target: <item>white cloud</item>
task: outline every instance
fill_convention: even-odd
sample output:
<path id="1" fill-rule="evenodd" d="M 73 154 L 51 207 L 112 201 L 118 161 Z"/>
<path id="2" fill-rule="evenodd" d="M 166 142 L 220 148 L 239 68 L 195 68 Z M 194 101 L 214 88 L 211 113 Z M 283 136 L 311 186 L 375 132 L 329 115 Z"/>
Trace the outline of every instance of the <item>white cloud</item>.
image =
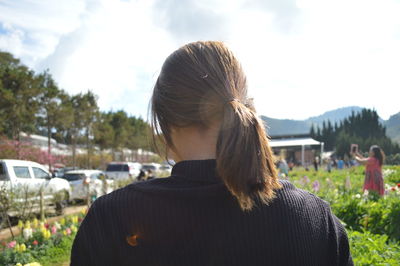
<path id="1" fill-rule="evenodd" d="M 25 63 L 39 71 L 48 68 L 62 87 L 73 93 L 90 89 L 99 95 L 99 104 L 103 110 L 124 109 L 133 114 L 145 116 L 152 86 L 166 56 L 184 43 L 201 39 L 216 39 L 226 41 L 242 62 L 248 75 L 250 92 L 255 99 L 259 112 L 272 117 L 298 119 L 320 114 L 327 110 L 349 105 L 357 105 L 376 108 L 383 118 L 400 111 L 397 101 L 400 82 L 398 75 L 400 65 L 400 3 L 393 0 L 374 1 L 370 0 L 339 1 L 286 0 L 252 1 L 248 0 L 192 1 L 156 0 L 118 1 L 112 0 L 62 1 L 42 0 L 30 1 L 26 0 L 18 1 L 8 0 L 0 3 L 0 48 L 9 51 L 22 58 Z"/>

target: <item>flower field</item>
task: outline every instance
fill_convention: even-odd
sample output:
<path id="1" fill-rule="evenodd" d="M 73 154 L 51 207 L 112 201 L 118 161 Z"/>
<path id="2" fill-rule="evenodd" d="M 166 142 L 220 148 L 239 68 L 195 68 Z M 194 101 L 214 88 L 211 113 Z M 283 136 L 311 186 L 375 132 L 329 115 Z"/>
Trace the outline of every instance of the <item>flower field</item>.
<path id="1" fill-rule="evenodd" d="M 400 265 L 400 166 L 386 166 L 383 171 L 385 186 L 385 196 L 381 197 L 374 193 L 363 193 L 362 188 L 364 180 L 364 167 L 356 167 L 348 169 L 338 170 L 334 170 L 330 173 L 323 170 L 318 172 L 314 171 L 296 170 L 289 173 L 288 179 L 297 187 L 309 191 L 330 203 L 332 211 L 342 222 L 346 227 L 349 236 L 352 254 L 355 265 Z"/>
<path id="2" fill-rule="evenodd" d="M 1 242 L 2 248 L 0 259 L 0 265 L 11 265 L 32 266 L 59 265 L 59 264 L 69 260 L 71 247 L 79 225 L 87 211 L 84 211 L 78 215 L 68 216 L 63 218 L 57 222 L 50 224 L 45 221 L 39 221 L 36 219 L 25 221 L 26 222 L 19 221 L 18 226 L 20 230 L 20 234 L 15 239 Z"/>
<path id="3" fill-rule="evenodd" d="M 330 203 L 332 210 L 341 220 L 347 228 L 353 259 L 356 265 L 400 265 L 400 166 L 389 166 L 384 169 L 385 186 L 386 186 L 385 196 L 381 197 L 374 193 L 362 193 L 362 188 L 364 177 L 363 167 L 340 170 L 335 170 L 330 173 L 323 171 L 307 171 L 297 169 L 289 173 L 288 179 L 299 188 L 310 191 Z M 79 225 L 85 214 L 85 210 L 78 215 L 65 217 L 57 222 L 50 224 L 45 221 L 41 222 L 36 219 L 28 221 L 20 221 L 18 225 L 22 233 L 14 239 L 10 239 L 1 243 L 0 265 L 58 265 L 69 260 L 70 250 Z"/>

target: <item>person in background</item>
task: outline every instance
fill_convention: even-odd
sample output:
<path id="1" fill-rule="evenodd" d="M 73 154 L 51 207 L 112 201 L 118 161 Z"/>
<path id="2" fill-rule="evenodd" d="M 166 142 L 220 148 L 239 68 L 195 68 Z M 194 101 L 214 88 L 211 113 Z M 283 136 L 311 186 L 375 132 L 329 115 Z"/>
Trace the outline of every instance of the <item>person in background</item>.
<path id="1" fill-rule="evenodd" d="M 287 163 L 285 159 L 285 158 L 282 157 L 279 161 L 279 163 L 278 167 L 280 176 L 285 178 L 288 177 L 289 172 L 289 168 Z"/>
<path id="2" fill-rule="evenodd" d="M 213 41 L 200 41 L 185 45 L 171 54 L 164 63 L 155 85 L 151 102 L 153 133 L 167 155 L 175 161 L 170 177 L 153 179 L 146 182 L 136 182 L 97 199 L 91 207 L 79 228 L 71 251 L 71 266 L 150 265 L 198 266 L 287 265 L 307 266 L 314 265 L 353 265 L 346 231 L 337 217 L 333 215 L 328 204 L 314 195 L 297 188 L 287 180 L 279 180 L 264 124 L 257 113 L 252 101 L 248 96 L 246 76 L 239 62 L 224 43 Z"/>
<path id="3" fill-rule="evenodd" d="M 337 169 L 342 170 L 344 167 L 344 162 L 341 157 L 339 157 L 337 163 Z"/>
<path id="4" fill-rule="evenodd" d="M 294 164 L 292 159 L 291 158 L 288 164 L 289 170 L 290 171 L 292 171 L 294 167 Z"/>
<path id="5" fill-rule="evenodd" d="M 385 156 L 383 150 L 377 145 L 370 146 L 369 155 L 367 159 L 358 152 L 354 153 L 353 155 L 356 161 L 366 166 L 365 173 L 365 177 L 364 181 L 363 190 L 374 191 L 378 193 L 379 195 L 384 196 L 384 182 L 382 172 L 382 166 L 384 162 Z"/>
<path id="6" fill-rule="evenodd" d="M 330 157 L 326 159 L 327 161 L 326 160 L 327 166 L 326 167 L 328 168 L 326 168 L 329 173 L 332 171 L 332 161 L 331 157 Z"/>
<path id="7" fill-rule="evenodd" d="M 148 180 L 156 178 L 152 170 L 150 169 L 148 169 L 147 172 L 147 176 L 146 180 Z"/>
<path id="8" fill-rule="evenodd" d="M 145 171 L 141 170 L 140 169 L 139 175 L 137 177 L 137 181 L 142 181 L 146 180 L 146 175 Z"/>
<path id="9" fill-rule="evenodd" d="M 319 158 L 317 155 L 314 159 L 313 163 L 315 171 L 318 171 L 319 162 Z"/>

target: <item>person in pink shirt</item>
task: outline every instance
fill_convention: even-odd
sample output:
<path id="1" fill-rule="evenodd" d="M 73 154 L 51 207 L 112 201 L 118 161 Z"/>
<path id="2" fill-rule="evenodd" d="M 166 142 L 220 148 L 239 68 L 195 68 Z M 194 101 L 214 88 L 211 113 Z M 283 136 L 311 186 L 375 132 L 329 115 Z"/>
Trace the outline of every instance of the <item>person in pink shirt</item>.
<path id="1" fill-rule="evenodd" d="M 363 191 L 367 190 L 370 191 L 376 191 L 379 195 L 384 196 L 384 184 L 382 172 L 382 167 L 385 156 L 383 151 L 378 145 L 374 145 L 370 147 L 369 154 L 368 158 L 363 157 L 360 153 L 356 152 L 354 155 L 356 160 L 360 163 L 366 165 L 364 185 L 363 186 Z"/>

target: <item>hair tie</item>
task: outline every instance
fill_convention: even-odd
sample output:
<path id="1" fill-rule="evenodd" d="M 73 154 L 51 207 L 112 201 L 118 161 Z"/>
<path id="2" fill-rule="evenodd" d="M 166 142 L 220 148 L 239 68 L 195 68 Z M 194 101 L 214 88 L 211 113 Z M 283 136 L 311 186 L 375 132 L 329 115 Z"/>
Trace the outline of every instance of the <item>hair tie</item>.
<path id="1" fill-rule="evenodd" d="M 230 99 L 227 101 L 226 101 L 224 105 L 227 105 L 231 103 L 236 101 L 237 102 L 241 102 L 236 98 L 232 98 Z"/>
<path id="2" fill-rule="evenodd" d="M 235 98 L 231 98 L 230 100 L 226 101 L 224 105 L 226 106 L 227 105 L 233 102 L 237 102 L 243 105 L 248 108 L 250 108 L 250 104 L 246 102 L 247 103 L 242 103 L 239 99 Z"/>

